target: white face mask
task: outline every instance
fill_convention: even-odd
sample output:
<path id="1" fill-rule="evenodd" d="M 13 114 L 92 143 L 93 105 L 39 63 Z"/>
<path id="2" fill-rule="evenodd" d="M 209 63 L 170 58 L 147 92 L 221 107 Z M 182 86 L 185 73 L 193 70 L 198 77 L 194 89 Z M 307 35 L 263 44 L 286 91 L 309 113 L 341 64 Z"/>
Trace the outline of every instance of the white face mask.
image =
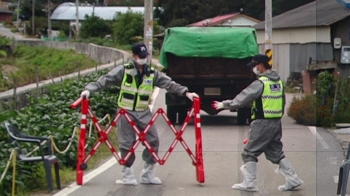
<path id="1" fill-rule="evenodd" d="M 135 60 L 137 64 L 142 65 L 146 64 L 147 62 L 147 58 L 143 58 L 145 59 L 137 59 Z"/>
<path id="2" fill-rule="evenodd" d="M 261 74 L 260 73 L 260 71 L 258 71 L 256 65 L 253 69 L 253 72 L 257 75 Z"/>

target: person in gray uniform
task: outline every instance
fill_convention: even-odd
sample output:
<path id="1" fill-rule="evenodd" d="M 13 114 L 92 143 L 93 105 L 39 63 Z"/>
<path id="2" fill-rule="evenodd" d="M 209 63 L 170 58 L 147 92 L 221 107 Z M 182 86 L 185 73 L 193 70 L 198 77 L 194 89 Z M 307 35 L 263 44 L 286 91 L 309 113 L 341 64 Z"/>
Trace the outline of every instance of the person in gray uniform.
<path id="1" fill-rule="evenodd" d="M 217 110 L 229 109 L 232 110 L 242 107 L 252 106 L 252 120 L 248 134 L 247 142 L 241 155 L 244 164 L 240 168 L 244 179 L 242 183 L 234 184 L 231 188 L 246 191 L 257 191 L 257 187 L 255 183 L 256 177 L 256 164 L 260 155 L 264 153 L 267 159 L 274 164 L 280 164 L 276 171 L 285 177 L 286 183 L 278 187 L 278 190 L 283 191 L 291 190 L 301 185 L 303 182 L 295 172 L 291 165 L 287 160 L 283 151 L 283 145 L 281 140 L 282 136 L 282 130 L 281 119 L 284 113 L 285 101 L 284 85 L 276 71 L 272 70 L 268 62 L 269 60 L 267 56 L 262 54 L 257 54 L 247 66 L 251 67 L 253 71 L 257 76 L 257 80 L 254 81 L 232 100 L 225 100 L 221 102 L 213 101 L 212 107 Z"/>
<path id="2" fill-rule="evenodd" d="M 127 63 L 122 66 L 118 66 L 99 78 L 96 82 L 91 82 L 85 86 L 85 90 L 81 92 L 81 97 L 89 97 L 89 95 L 108 87 L 114 85 L 120 86 L 120 91 L 118 97 L 118 111 L 122 108 L 126 110 L 128 114 L 136 124 L 140 131 L 144 130 L 153 116 L 149 108 L 149 103 L 153 93 L 155 86 L 161 88 L 174 92 L 181 96 L 185 96 L 192 101 L 194 97 L 199 97 L 195 92 L 188 92 L 188 88 L 173 81 L 170 77 L 163 73 L 158 71 L 147 64 L 147 57 L 149 54 L 146 47 L 143 43 L 133 44 L 132 51 L 134 60 Z M 122 116 L 117 123 L 119 148 L 122 157 L 126 156 L 129 150 L 136 141 L 136 134 L 124 116 Z M 140 182 L 147 184 L 161 184 L 161 180 L 153 174 L 156 161 L 150 152 L 145 148 L 142 154 L 142 158 L 145 162 L 144 167 L 141 173 Z M 116 183 L 121 184 L 127 184 L 136 185 L 137 181 L 134 176 L 133 171 L 131 167 L 135 160 L 135 154 L 133 153 L 126 162 L 122 169 L 122 180 L 117 180 Z M 159 142 L 158 133 L 154 124 L 147 134 L 146 139 L 154 150 L 158 153 Z"/>

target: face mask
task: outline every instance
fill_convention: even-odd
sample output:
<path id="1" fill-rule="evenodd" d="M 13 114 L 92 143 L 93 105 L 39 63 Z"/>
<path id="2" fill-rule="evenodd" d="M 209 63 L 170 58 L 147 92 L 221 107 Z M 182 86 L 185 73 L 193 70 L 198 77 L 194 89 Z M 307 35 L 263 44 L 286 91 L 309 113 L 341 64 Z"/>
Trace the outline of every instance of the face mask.
<path id="1" fill-rule="evenodd" d="M 261 74 L 260 73 L 260 71 L 258 71 L 256 65 L 253 69 L 253 72 L 257 75 Z"/>
<path id="2" fill-rule="evenodd" d="M 136 59 L 136 63 L 140 65 L 143 65 L 147 63 L 147 58 L 143 58 L 145 59 Z"/>

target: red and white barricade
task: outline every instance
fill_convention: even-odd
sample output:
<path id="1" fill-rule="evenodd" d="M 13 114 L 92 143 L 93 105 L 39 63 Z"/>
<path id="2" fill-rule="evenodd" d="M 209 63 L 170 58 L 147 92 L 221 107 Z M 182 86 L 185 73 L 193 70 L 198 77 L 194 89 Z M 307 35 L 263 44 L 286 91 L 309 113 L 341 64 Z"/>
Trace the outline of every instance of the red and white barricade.
<path id="1" fill-rule="evenodd" d="M 204 183 L 205 179 L 204 174 L 204 170 L 202 148 L 201 123 L 200 114 L 200 98 L 194 98 L 193 105 L 189 111 L 187 117 L 179 130 L 178 131 L 170 121 L 162 108 L 158 109 L 144 130 L 139 130 L 134 121 L 132 121 L 126 110 L 120 109 L 112 121 L 104 131 L 99 124 L 98 120 L 92 111 L 89 106 L 89 100 L 86 98 L 80 98 L 71 105 L 71 109 L 75 109 L 78 105 L 81 105 L 81 117 L 80 134 L 78 144 L 78 153 L 76 169 L 76 181 L 78 185 L 83 185 L 83 179 L 84 171 L 87 167 L 87 163 L 89 160 L 96 152 L 102 143 L 105 143 L 113 155 L 121 165 L 124 165 L 140 143 L 144 144 L 146 148 L 150 151 L 157 162 L 162 166 L 166 161 L 178 142 L 180 142 L 192 160 L 193 165 L 196 167 L 196 178 L 199 183 Z M 123 114 L 137 135 L 137 140 L 123 159 L 118 154 L 116 150 L 108 139 L 108 135 L 116 125 L 117 122 Z M 175 139 L 171 144 L 167 152 L 165 153 L 163 158 L 160 158 L 155 152 L 146 139 L 146 136 L 152 126 L 160 115 L 164 118 L 170 128 L 175 135 Z M 89 153 L 85 156 L 86 133 L 88 121 L 88 117 L 90 117 L 100 136 L 98 140 L 94 145 Z M 192 152 L 182 137 L 183 134 L 192 117 L 194 118 L 195 138 L 195 153 Z"/>

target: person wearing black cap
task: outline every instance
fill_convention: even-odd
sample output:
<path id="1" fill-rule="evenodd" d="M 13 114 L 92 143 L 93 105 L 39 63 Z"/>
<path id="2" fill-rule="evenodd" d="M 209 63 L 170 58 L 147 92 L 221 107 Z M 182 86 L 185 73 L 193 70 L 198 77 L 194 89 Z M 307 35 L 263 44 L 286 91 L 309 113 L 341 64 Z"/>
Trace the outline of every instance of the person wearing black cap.
<path id="1" fill-rule="evenodd" d="M 252 120 L 248 134 L 247 142 L 241 155 L 244 164 L 240 168 L 244 179 L 242 183 L 234 184 L 231 188 L 246 191 L 257 191 L 257 187 L 255 183 L 256 175 L 256 164 L 260 155 L 264 153 L 267 159 L 274 164 L 280 164 L 276 171 L 285 177 L 286 183 L 278 187 L 278 190 L 283 191 L 291 190 L 301 185 L 303 182 L 295 172 L 291 165 L 287 160 L 283 151 L 281 119 L 284 113 L 285 101 L 284 85 L 276 71 L 271 69 L 268 57 L 262 54 L 258 54 L 253 57 L 251 62 L 247 64 L 257 76 L 257 79 L 241 92 L 232 100 L 225 100 L 221 102 L 213 101 L 212 106 L 215 110 L 228 109 L 233 110 L 241 107 L 250 106 L 253 102 L 252 109 Z"/>
<path id="2" fill-rule="evenodd" d="M 192 102 L 194 97 L 199 97 L 196 93 L 188 92 L 188 88 L 173 81 L 170 77 L 163 73 L 158 71 L 147 64 L 147 57 L 149 54 L 146 47 L 143 43 L 138 43 L 132 46 L 132 51 L 134 60 L 122 66 L 118 66 L 99 78 L 96 82 L 91 82 L 85 86 L 85 90 L 81 93 L 81 97 L 87 97 L 91 94 L 108 87 L 114 85 L 120 86 L 120 91 L 118 97 L 118 110 L 121 108 L 125 109 L 129 115 L 141 131 L 145 129 L 152 117 L 152 114 L 149 107 L 149 103 L 155 87 L 163 88 L 169 91 L 175 92 L 179 95 L 188 97 Z M 117 137 L 119 144 L 119 150 L 122 157 L 125 157 L 137 139 L 134 131 L 124 116 L 122 116 L 117 123 Z M 147 184 L 161 184 L 161 180 L 153 175 L 156 161 L 148 150 L 144 148 L 142 159 L 145 161 L 144 168 L 141 173 L 140 182 Z M 135 155 L 133 152 L 126 162 L 122 169 L 122 180 L 117 180 L 116 183 L 121 184 L 129 184 L 136 185 L 137 183 L 131 167 L 135 159 Z M 159 143 L 158 134 L 155 125 L 152 125 L 145 138 L 157 154 Z"/>

